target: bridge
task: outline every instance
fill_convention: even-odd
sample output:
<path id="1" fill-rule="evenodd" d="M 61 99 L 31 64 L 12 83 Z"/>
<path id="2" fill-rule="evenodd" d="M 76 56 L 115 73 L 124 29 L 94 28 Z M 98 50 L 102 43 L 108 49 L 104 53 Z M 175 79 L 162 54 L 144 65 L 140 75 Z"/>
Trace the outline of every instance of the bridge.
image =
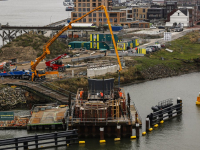
<path id="1" fill-rule="evenodd" d="M 57 101 L 63 104 L 67 104 L 71 103 L 71 96 L 74 97 L 76 96 L 76 94 L 66 90 L 59 88 L 58 88 L 51 84 L 47 82 L 37 83 L 28 82 L 22 81 L 16 81 L 14 82 L 4 83 L 4 85 L 12 86 L 16 86 L 21 88 L 31 93 L 33 93 L 38 96 L 50 101 Z M 50 88 L 50 86 L 53 87 L 54 88 Z M 54 90 L 54 89 L 58 89 L 59 90 Z M 49 86 L 47 86 L 48 84 Z"/>
<path id="2" fill-rule="evenodd" d="M 3 45 L 8 41 L 10 42 L 15 38 L 20 35 L 25 34 L 23 33 L 28 33 L 32 32 L 33 33 L 40 34 L 44 35 L 47 31 L 52 31 L 54 34 L 61 30 L 64 26 L 64 21 L 65 20 L 61 21 L 47 25 L 48 26 L 15 26 L 3 25 L 0 24 L 0 31 L 2 31 L 2 33 L 0 33 L 0 38 L 1 36 Z M 73 32 L 81 32 L 81 35 L 83 35 L 83 32 L 86 32 L 86 36 L 88 35 L 88 31 L 94 31 L 107 30 L 107 27 L 73 27 L 73 28 L 68 30 L 67 33 L 68 36 L 69 32 L 70 31 L 71 31 L 73 36 Z"/>

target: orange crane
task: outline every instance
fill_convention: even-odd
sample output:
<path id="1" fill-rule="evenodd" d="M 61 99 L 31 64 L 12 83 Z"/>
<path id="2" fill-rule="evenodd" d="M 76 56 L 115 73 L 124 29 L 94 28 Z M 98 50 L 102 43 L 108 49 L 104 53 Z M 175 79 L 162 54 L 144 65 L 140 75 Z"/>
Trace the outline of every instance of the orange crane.
<path id="1" fill-rule="evenodd" d="M 36 70 L 37 65 L 46 57 L 46 55 L 50 54 L 49 46 L 64 32 L 69 29 L 73 29 L 72 28 L 71 24 L 76 22 L 82 19 L 90 14 L 95 11 L 102 10 L 104 10 L 107 20 L 108 26 L 109 26 L 110 34 L 111 34 L 114 47 L 118 62 L 119 66 L 120 67 L 119 72 L 123 69 L 122 68 L 120 60 L 117 49 L 114 37 L 112 30 L 112 28 L 110 22 L 109 16 L 106 8 L 104 5 L 102 5 L 92 10 L 81 17 L 75 20 L 71 21 L 68 25 L 68 26 L 63 27 L 60 31 L 51 38 L 43 47 L 43 54 L 35 60 L 37 61 L 35 62 L 31 62 L 31 69 L 33 73 L 32 74 L 32 81 L 37 78 L 42 78 L 44 76 L 43 72 L 40 72 Z"/>

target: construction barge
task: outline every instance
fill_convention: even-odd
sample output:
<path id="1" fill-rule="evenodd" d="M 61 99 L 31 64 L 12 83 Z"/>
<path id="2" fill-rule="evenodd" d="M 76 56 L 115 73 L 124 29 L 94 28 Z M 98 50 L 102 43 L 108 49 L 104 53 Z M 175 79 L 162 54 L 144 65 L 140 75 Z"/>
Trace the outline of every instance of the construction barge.
<path id="1" fill-rule="evenodd" d="M 66 122 L 68 130 L 78 129 L 78 135 L 82 137 L 100 137 L 100 139 L 104 139 L 104 134 L 106 138 L 107 137 L 115 137 L 120 138 L 121 136 L 128 137 L 132 136 L 132 129 L 135 128 L 135 124 L 138 123 L 142 127 L 142 122 L 141 118 L 138 114 L 137 110 L 134 104 L 132 106 L 129 94 L 127 94 L 127 98 L 124 91 L 122 88 L 114 88 L 114 79 L 108 79 L 104 80 L 98 79 L 88 79 L 88 84 L 89 84 L 87 88 L 79 88 L 77 91 L 76 100 L 72 102 L 72 104 L 67 114 Z"/>

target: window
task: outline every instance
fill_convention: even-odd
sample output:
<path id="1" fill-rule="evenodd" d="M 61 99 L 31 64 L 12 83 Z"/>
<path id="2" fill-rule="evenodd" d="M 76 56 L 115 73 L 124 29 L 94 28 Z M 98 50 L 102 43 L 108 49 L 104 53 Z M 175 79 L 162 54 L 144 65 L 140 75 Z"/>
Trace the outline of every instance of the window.
<path id="1" fill-rule="evenodd" d="M 92 3 L 92 7 L 96 7 L 96 3 Z"/>
<path id="2" fill-rule="evenodd" d="M 81 3 L 78 3 L 78 7 L 81 7 Z"/>
<path id="3" fill-rule="evenodd" d="M 99 22 L 102 22 L 102 18 L 99 18 Z"/>
<path id="4" fill-rule="evenodd" d="M 83 8 L 83 12 L 87 11 L 86 10 L 86 8 Z"/>
<path id="5" fill-rule="evenodd" d="M 143 12 L 145 12 L 145 9 L 143 9 Z"/>
<path id="6" fill-rule="evenodd" d="M 78 2 L 81 2 L 81 0 L 78 0 Z"/>
<path id="7" fill-rule="evenodd" d="M 91 11 L 90 10 L 90 8 L 87 8 L 87 12 Z"/>
<path id="8" fill-rule="evenodd" d="M 90 3 L 87 3 L 87 7 L 90 7 Z"/>
<path id="9" fill-rule="evenodd" d="M 85 0 L 82 0 L 82 2 L 85 2 Z"/>
<path id="10" fill-rule="evenodd" d="M 104 22 L 107 22 L 107 20 L 108 19 L 104 18 Z"/>
<path id="11" fill-rule="evenodd" d="M 93 18 L 93 22 L 96 22 L 96 18 Z"/>
<path id="12" fill-rule="evenodd" d="M 102 13 L 99 13 L 99 17 L 102 17 Z"/>
<path id="13" fill-rule="evenodd" d="M 85 19 L 84 17 L 83 22 L 86 22 L 86 18 Z"/>
<path id="14" fill-rule="evenodd" d="M 81 17 L 82 15 L 83 14 L 79 13 L 78 16 Z"/>
<path id="15" fill-rule="evenodd" d="M 114 18 L 114 22 L 117 22 L 117 18 Z"/>
<path id="16" fill-rule="evenodd" d="M 110 17 L 117 17 L 117 13 L 110 13 Z"/>
<path id="17" fill-rule="evenodd" d="M 96 13 L 93 13 L 93 17 L 96 17 Z"/>
<path id="18" fill-rule="evenodd" d="M 103 13 L 103 17 L 106 17 L 105 13 Z"/>
<path id="19" fill-rule="evenodd" d="M 82 11 L 80 7 L 78 10 L 80 13 Z"/>
<path id="20" fill-rule="evenodd" d="M 142 18 L 142 15 L 140 13 L 140 18 Z"/>
<path id="21" fill-rule="evenodd" d="M 89 17 L 92 17 L 92 14 L 89 14 Z"/>
<path id="22" fill-rule="evenodd" d="M 134 9 L 134 12 L 136 12 L 136 9 Z"/>
<path id="23" fill-rule="evenodd" d="M 89 22 L 92 22 L 92 19 L 90 17 Z"/>
<path id="24" fill-rule="evenodd" d="M 86 3 L 84 3 L 83 2 L 82 7 L 86 7 Z"/>
<path id="25" fill-rule="evenodd" d="M 90 0 L 87 0 L 87 2 L 90 2 Z"/>
<path id="26" fill-rule="evenodd" d="M 77 17 L 77 13 L 73 13 L 73 17 Z"/>
<path id="27" fill-rule="evenodd" d="M 101 3 L 98 3 L 98 6 L 101 6 Z"/>
<path id="28" fill-rule="evenodd" d="M 145 18 L 145 15 L 143 15 L 143 18 Z"/>
<path id="29" fill-rule="evenodd" d="M 113 19 L 111 17 L 110 22 L 113 22 Z"/>

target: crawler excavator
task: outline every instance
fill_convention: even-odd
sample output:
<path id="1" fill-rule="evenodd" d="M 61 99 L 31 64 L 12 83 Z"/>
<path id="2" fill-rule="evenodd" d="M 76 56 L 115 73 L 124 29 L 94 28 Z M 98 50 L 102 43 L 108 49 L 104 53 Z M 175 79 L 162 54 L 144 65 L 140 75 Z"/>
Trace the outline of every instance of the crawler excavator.
<path id="1" fill-rule="evenodd" d="M 75 20 L 71 21 L 68 25 L 64 27 L 48 41 L 43 47 L 43 54 L 39 57 L 37 58 L 35 62 L 31 62 L 32 77 L 32 81 L 35 80 L 42 78 L 45 78 L 45 74 L 44 71 L 40 71 L 36 70 L 37 65 L 46 57 L 46 55 L 50 54 L 49 46 L 64 32 L 69 29 L 73 29 L 72 28 L 71 24 L 76 22 L 82 19 L 95 11 L 97 11 L 104 10 L 107 20 L 108 25 L 112 39 L 113 43 L 117 58 L 119 66 L 120 67 L 118 71 L 120 72 L 122 69 L 121 63 L 120 60 L 117 49 L 111 26 L 109 16 L 106 7 L 103 5 L 100 6 L 92 10 L 81 17 Z"/>

